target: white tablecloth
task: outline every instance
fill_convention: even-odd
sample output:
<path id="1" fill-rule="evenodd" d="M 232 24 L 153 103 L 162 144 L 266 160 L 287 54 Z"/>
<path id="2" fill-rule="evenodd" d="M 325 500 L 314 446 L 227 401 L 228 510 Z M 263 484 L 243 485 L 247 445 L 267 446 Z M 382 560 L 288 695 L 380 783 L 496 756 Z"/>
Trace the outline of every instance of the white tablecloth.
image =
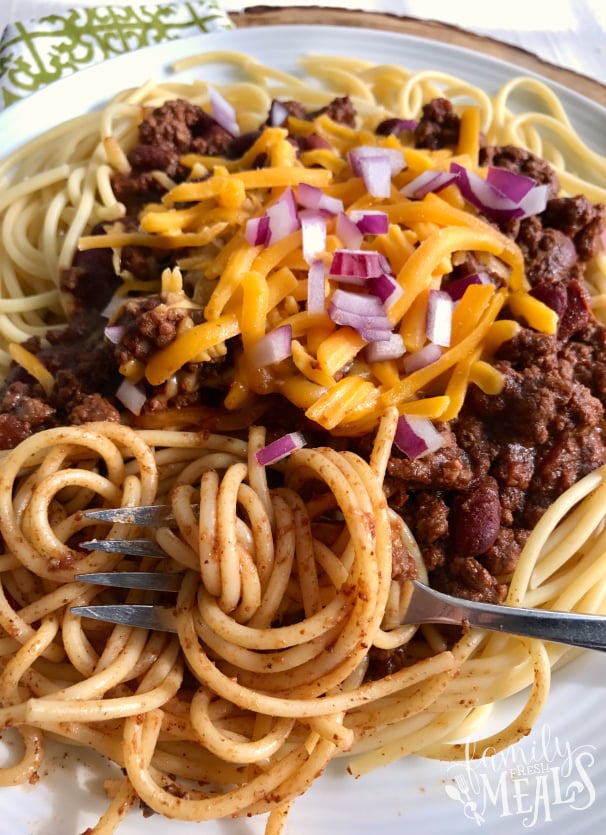
<path id="1" fill-rule="evenodd" d="M 392 13 L 454 24 L 473 32 L 490 36 L 531 51 L 543 59 L 606 83 L 606 0 L 551 0 L 547 3 L 530 0 L 507 0 L 501 3 L 472 0 L 388 0 L 335 0 L 324 4 L 316 0 L 263 0 L 263 6 L 324 6 Z M 57 12 L 77 6 L 100 6 L 104 0 L 0 0 L 0 32 L 7 23 Z M 226 11 L 239 11 L 255 4 L 251 1 L 225 0 L 221 4 Z M 144 5 L 143 0 L 111 0 L 112 5 Z"/>

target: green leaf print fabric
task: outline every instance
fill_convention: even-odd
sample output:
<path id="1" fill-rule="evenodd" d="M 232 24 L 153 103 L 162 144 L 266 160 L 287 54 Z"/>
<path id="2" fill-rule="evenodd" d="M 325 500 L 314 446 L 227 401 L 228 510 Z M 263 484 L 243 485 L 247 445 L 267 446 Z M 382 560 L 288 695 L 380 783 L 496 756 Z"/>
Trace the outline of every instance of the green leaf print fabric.
<path id="1" fill-rule="evenodd" d="M 130 6 L 75 7 L 60 14 L 55 14 L 33 20 L 11 24 L 6 28 L 0 41 L 0 109 L 75 71 L 107 59 L 144 47 L 199 34 L 234 27 L 228 15 L 220 9 L 217 0 L 193 0 L 189 2 L 179 2 Z"/>

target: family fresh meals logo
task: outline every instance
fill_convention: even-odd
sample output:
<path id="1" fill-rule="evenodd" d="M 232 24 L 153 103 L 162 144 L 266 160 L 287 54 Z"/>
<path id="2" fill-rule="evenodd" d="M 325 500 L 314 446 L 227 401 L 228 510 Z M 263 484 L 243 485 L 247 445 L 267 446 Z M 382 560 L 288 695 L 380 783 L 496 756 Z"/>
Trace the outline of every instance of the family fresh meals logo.
<path id="1" fill-rule="evenodd" d="M 548 727 L 544 726 L 541 733 L 530 747 L 515 745 L 491 756 L 488 751 L 479 759 L 474 758 L 472 748 L 467 745 L 465 761 L 450 765 L 448 771 L 452 780 L 445 787 L 448 797 L 460 804 L 464 815 L 480 827 L 494 818 L 510 818 L 519 820 L 525 829 L 553 821 L 562 806 L 581 813 L 595 802 L 595 790 L 590 773 L 595 763 L 595 745 L 574 746 L 551 735 Z"/>

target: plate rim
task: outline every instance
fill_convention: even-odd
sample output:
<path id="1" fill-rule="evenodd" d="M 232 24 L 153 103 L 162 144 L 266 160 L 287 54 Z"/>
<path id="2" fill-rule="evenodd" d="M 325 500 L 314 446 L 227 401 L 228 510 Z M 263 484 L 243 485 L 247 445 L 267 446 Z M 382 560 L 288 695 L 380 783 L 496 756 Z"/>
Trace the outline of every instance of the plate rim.
<path id="1" fill-rule="evenodd" d="M 532 69 L 512 70 L 510 62 L 497 56 L 485 53 L 479 53 L 468 47 L 453 43 L 447 43 L 427 37 L 379 28 L 362 30 L 360 26 L 295 23 L 291 24 L 273 24 L 220 30 L 192 35 L 177 41 L 168 41 L 151 45 L 103 60 L 89 66 L 78 69 L 69 75 L 55 81 L 10 105 L 0 112 L 0 161 L 19 145 L 47 129 L 42 127 L 37 134 L 30 129 L 25 139 L 13 140 L 12 146 L 5 143 L 6 128 L 14 120 L 23 119 L 35 102 L 37 111 L 41 112 L 47 107 L 46 100 L 52 101 L 61 94 L 67 102 L 70 98 L 70 94 L 88 80 L 94 80 L 104 70 L 110 73 L 116 73 L 137 59 L 142 64 L 146 64 L 149 56 L 166 56 L 187 45 L 243 38 L 252 42 L 258 30 L 278 36 L 282 33 L 296 31 L 299 36 L 304 29 L 311 35 L 359 36 L 361 32 L 368 38 L 380 38 L 393 43 L 402 42 L 425 45 L 441 51 L 447 56 L 467 57 L 471 62 L 484 62 L 507 75 L 529 75 L 547 83 L 567 103 L 567 109 L 590 108 L 606 116 L 606 105 L 593 99 L 557 80 L 547 77 Z M 91 106 L 84 108 L 80 113 L 98 109 L 120 87 L 112 87 L 105 95 L 96 92 Z M 171 58 L 165 57 L 158 60 L 158 78 L 167 81 Z M 52 126 L 70 117 L 61 116 L 51 122 Z M 135 84 L 143 82 L 137 74 Z"/>

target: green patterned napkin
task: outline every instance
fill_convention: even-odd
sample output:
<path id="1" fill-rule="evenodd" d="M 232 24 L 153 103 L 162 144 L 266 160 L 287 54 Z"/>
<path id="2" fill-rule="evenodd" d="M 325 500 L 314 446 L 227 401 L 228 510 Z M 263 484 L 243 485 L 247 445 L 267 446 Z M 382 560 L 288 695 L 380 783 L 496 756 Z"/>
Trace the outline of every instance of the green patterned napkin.
<path id="1" fill-rule="evenodd" d="M 129 6 L 78 7 L 37 19 L 11 24 L 6 28 L 0 41 L 0 109 L 78 70 L 106 59 L 144 47 L 206 32 L 230 28 L 233 26 L 227 14 L 220 9 L 217 0 L 191 0 L 191 2 L 178 2 Z"/>

